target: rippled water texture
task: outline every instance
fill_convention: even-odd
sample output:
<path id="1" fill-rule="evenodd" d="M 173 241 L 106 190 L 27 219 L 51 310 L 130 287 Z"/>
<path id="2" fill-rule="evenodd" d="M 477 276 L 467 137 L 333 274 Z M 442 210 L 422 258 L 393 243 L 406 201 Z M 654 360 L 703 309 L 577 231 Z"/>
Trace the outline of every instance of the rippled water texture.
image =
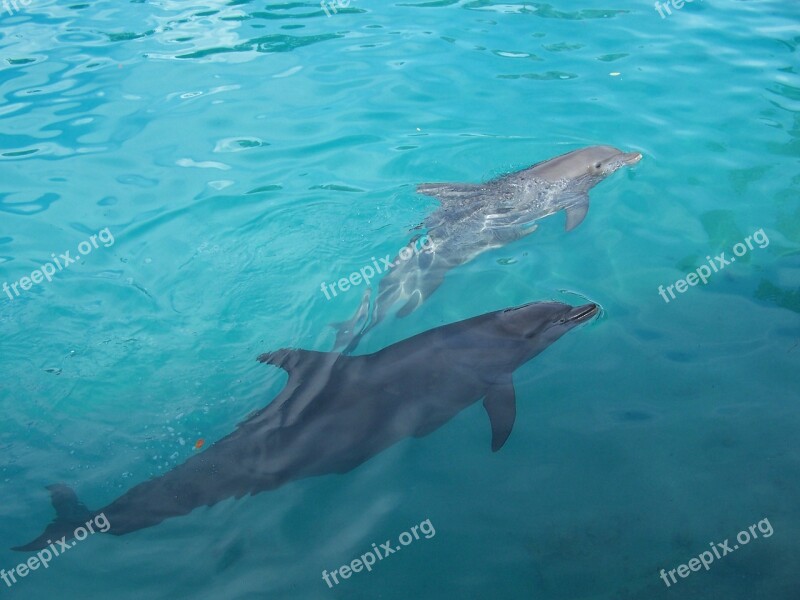
<path id="1" fill-rule="evenodd" d="M 95 535 L 3 590 L 8 596 L 137 599 L 615 599 L 704 598 L 792 600 L 798 598 L 800 371 L 800 79 L 798 72 L 800 5 L 795 1 L 694 1 L 662 19 L 650 0 L 511 4 L 487 0 L 423 2 L 349 1 L 350 5 L 237 1 L 18 2 L 0 11 L 0 283 L 15 283 L 68 250 L 79 260 L 17 296 L 0 291 L 0 486 L 0 569 L 10 570 L 31 555 L 7 549 L 33 539 L 53 517 L 45 485 L 67 483 L 89 507 L 102 507 L 139 482 L 163 474 L 214 443 L 280 392 L 287 375 L 254 357 L 286 346 L 329 351 L 336 335 L 330 324 L 350 318 L 359 305 L 364 285 L 327 301 L 320 288 L 407 244 L 415 227 L 436 208 L 436 200 L 415 194 L 415 184 L 434 181 L 482 182 L 582 146 L 606 144 L 645 155 L 595 188 L 586 221 L 566 234 L 563 213 L 543 219 L 537 232 L 453 270 L 430 300 L 405 319 L 389 318 L 365 337 L 357 351 L 369 353 L 432 327 L 534 300 L 599 303 L 603 316 L 573 332 L 516 372 L 517 423 L 505 447 L 492 454 L 488 418 L 479 402 L 427 437 L 402 441 L 349 473 L 302 480 L 256 496 L 232 499 L 123 537 Z M 428 518 L 437 532 L 330 588 L 321 577 Z M 659 576 L 765 518 L 775 530 L 668 587 Z M 668 303 L 658 293 L 760 229 L 770 240 Z M 114 242 L 80 246 L 107 228 Z"/>

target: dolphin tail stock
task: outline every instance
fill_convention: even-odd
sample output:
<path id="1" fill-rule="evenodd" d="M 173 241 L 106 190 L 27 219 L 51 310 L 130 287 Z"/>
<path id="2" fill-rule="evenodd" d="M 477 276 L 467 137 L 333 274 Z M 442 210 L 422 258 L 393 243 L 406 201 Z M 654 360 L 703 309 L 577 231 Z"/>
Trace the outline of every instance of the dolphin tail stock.
<path id="1" fill-rule="evenodd" d="M 63 484 L 46 486 L 51 496 L 51 501 L 56 513 L 56 518 L 51 524 L 47 526 L 41 535 L 25 545 L 13 547 L 12 550 L 25 552 L 41 550 L 57 540 L 64 538 L 72 538 L 74 533 L 77 528 L 87 523 L 95 514 L 79 501 L 74 491 L 69 487 Z"/>

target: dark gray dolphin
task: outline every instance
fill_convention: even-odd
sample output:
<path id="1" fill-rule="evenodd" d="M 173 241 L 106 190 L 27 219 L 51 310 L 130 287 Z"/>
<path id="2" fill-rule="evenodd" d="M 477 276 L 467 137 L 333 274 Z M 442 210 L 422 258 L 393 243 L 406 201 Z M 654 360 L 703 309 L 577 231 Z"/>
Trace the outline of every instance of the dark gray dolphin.
<path id="1" fill-rule="evenodd" d="M 516 404 L 512 373 L 575 326 L 593 317 L 598 309 L 594 303 L 574 308 L 562 303 L 531 303 L 432 329 L 368 355 L 346 356 L 339 353 L 286 349 L 261 355 L 257 360 L 286 369 L 290 376 L 284 390 L 267 406 L 239 425 L 237 430 L 164 475 L 139 484 L 102 509 L 90 511 L 66 485 L 49 487 L 57 517 L 38 538 L 14 550 L 36 551 L 63 537 L 71 538 L 74 529 L 101 513 L 110 524 L 109 534 L 120 535 L 155 525 L 168 518 L 186 514 L 198 507 L 273 489 L 293 480 L 332 473 L 346 473 L 402 439 L 427 435 L 482 398 L 492 429 L 491 449 L 496 452 L 508 438 L 515 420 Z"/>
<path id="2" fill-rule="evenodd" d="M 609 146 L 593 146 L 571 152 L 485 183 L 474 184 L 440 183 L 421 184 L 417 188 L 418 193 L 438 198 L 441 206 L 419 226 L 426 228 L 428 239 L 420 252 L 411 253 L 415 239 L 409 245 L 410 259 L 394 261 L 395 266 L 380 281 L 377 295 L 370 310 L 370 296 L 366 293 L 353 319 L 335 325 L 337 332 L 334 348 L 349 352 L 357 345 L 363 335 L 385 318 L 394 305 L 402 303 L 396 315 L 402 318 L 413 311 L 437 289 L 450 269 L 467 262 L 486 251 L 506 245 L 531 233 L 537 228 L 535 221 L 561 211 L 566 212 L 566 230 L 571 231 L 583 221 L 589 208 L 589 190 L 621 167 L 636 164 L 643 156 L 636 152 L 626 153 Z"/>

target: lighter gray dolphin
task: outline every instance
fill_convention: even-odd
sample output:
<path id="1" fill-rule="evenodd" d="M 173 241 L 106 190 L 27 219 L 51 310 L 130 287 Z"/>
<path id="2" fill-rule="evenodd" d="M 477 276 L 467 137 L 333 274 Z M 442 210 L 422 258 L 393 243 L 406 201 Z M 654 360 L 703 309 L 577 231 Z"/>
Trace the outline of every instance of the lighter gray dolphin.
<path id="1" fill-rule="evenodd" d="M 348 352 L 353 350 L 363 335 L 383 320 L 395 305 L 401 304 L 396 316 L 404 317 L 416 309 L 439 287 L 448 271 L 475 258 L 482 253 L 506 245 L 531 233 L 537 228 L 536 221 L 560 211 L 566 212 L 566 230 L 571 231 L 583 221 L 589 208 L 589 192 L 594 186 L 619 169 L 640 162 L 642 155 L 636 152 L 627 153 L 609 146 L 593 146 L 567 153 L 485 183 L 428 183 L 417 186 L 417 193 L 437 198 L 441 205 L 419 226 L 427 230 L 427 239 L 421 250 L 413 252 L 416 238 L 408 244 L 410 259 L 397 258 L 392 269 L 380 280 L 377 296 L 370 307 L 370 294 L 366 293 L 358 310 L 351 320 L 335 325 L 338 329 L 334 348 Z"/>
<path id="2" fill-rule="evenodd" d="M 271 490 L 298 479 L 334 473 L 346 473 L 405 438 L 426 436 L 481 399 L 491 423 L 491 449 L 497 452 L 511 434 L 516 414 L 516 400 L 512 377 L 513 372 L 579 324 L 589 320 L 599 311 L 595 303 L 577 307 L 552 302 L 530 304 L 484 314 L 473 318 L 432 329 L 368 355 L 348 356 L 333 352 L 285 349 L 261 355 L 258 361 L 285 369 L 290 376 L 284 390 L 267 406 L 240 424 L 238 429 L 160 477 L 140 483 L 102 509 L 90 511 L 65 484 L 48 487 L 57 517 L 38 538 L 14 550 L 29 551 L 44 549 L 52 542 L 71 538 L 75 529 L 101 513 L 111 526 L 103 532 L 121 536 L 229 498 Z"/>

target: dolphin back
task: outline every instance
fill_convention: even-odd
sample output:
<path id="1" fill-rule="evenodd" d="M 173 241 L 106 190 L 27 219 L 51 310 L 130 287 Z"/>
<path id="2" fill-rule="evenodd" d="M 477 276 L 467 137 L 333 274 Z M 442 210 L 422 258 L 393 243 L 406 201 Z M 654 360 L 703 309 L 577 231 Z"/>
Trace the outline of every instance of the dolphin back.
<path id="1" fill-rule="evenodd" d="M 474 195 L 484 187 L 480 184 L 439 183 L 425 183 L 417 186 L 417 193 L 439 199 L 442 204 L 444 204 L 451 200 L 461 200 Z"/>

